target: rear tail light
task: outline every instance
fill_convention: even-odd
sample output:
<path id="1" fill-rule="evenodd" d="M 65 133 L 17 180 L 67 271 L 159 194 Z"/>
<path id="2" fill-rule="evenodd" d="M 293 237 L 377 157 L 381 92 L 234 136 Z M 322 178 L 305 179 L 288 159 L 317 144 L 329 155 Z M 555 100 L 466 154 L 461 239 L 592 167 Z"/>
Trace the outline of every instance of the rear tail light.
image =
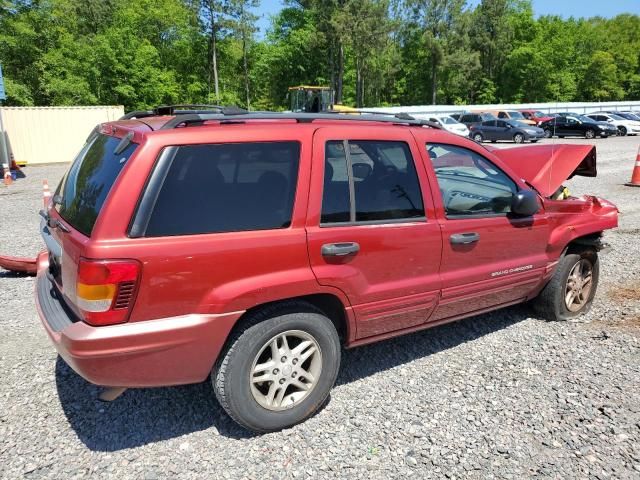
<path id="1" fill-rule="evenodd" d="M 84 322 L 96 326 L 110 325 L 127 322 L 137 290 L 141 268 L 138 262 L 131 260 L 107 260 L 97 261 L 85 259 L 80 259 L 76 287 L 77 305 L 81 312 Z"/>

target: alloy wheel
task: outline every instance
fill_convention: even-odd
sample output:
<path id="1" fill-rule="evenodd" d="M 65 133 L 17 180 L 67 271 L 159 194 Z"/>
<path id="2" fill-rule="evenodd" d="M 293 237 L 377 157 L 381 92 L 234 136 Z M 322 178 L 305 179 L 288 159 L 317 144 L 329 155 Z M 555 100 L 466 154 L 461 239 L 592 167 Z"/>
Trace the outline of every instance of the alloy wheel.
<path id="1" fill-rule="evenodd" d="M 588 303 L 592 287 L 593 268 L 589 260 L 582 258 L 573 266 L 568 276 L 565 288 L 565 304 L 568 310 L 575 313 L 579 311 Z"/>
<path id="2" fill-rule="evenodd" d="M 308 333 L 300 330 L 288 330 L 273 337 L 262 346 L 255 358 L 250 373 L 249 380 L 252 394 L 257 403 L 267 410 L 278 411 L 291 408 L 306 399 L 317 383 L 322 371 L 322 354 L 318 343 L 314 337 Z"/>

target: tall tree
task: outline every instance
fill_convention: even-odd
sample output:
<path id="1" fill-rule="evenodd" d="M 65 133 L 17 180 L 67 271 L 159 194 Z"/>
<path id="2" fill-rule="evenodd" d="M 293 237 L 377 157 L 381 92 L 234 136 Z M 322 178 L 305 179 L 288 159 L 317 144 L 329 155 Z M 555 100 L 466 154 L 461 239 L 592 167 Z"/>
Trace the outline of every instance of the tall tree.
<path id="1" fill-rule="evenodd" d="M 243 79 L 245 94 L 246 108 L 251 109 L 251 94 L 248 54 L 250 46 L 253 42 L 255 31 L 256 33 L 255 23 L 258 18 L 251 10 L 259 6 L 259 0 L 231 0 L 230 8 L 233 16 L 233 28 L 236 34 L 240 38 L 242 49 L 242 61 Z"/>
<path id="2" fill-rule="evenodd" d="M 367 74 L 371 72 L 372 61 L 380 55 L 386 45 L 391 25 L 388 15 L 389 3 L 385 0 L 348 0 L 344 7 L 334 15 L 333 24 L 340 44 L 349 46 L 353 56 L 355 72 L 356 107 L 364 106 L 365 84 Z"/>

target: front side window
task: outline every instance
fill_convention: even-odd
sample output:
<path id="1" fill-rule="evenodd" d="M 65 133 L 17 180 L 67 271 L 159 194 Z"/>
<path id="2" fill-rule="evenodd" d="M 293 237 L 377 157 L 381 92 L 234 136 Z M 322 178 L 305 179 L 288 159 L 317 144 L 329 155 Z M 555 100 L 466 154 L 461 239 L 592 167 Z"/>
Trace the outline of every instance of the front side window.
<path id="1" fill-rule="evenodd" d="M 251 143 L 192 145 L 178 147 L 159 192 L 146 228 L 146 236 L 168 236 L 286 228 L 290 226 L 298 172 L 300 145 L 296 142 Z"/>
<path id="2" fill-rule="evenodd" d="M 331 141 L 326 144 L 325 153 L 325 169 L 321 224 L 403 220 L 415 219 L 424 217 L 424 207 L 414 162 L 407 144 L 403 142 L 385 141 Z"/>
<path id="3" fill-rule="evenodd" d="M 510 212 L 512 197 L 518 190 L 517 185 L 507 175 L 486 159 L 477 153 L 462 147 L 442 144 L 428 144 L 427 149 L 435 171 L 447 218 L 462 218 L 470 216 L 486 216 L 506 214 Z"/>

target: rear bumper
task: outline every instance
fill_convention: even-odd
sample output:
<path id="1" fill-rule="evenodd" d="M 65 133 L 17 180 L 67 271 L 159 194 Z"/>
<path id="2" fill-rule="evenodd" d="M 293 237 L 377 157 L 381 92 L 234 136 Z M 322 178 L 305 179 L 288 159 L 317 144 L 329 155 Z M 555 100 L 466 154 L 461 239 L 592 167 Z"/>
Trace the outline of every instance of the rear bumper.
<path id="1" fill-rule="evenodd" d="M 39 269 L 36 285 L 36 303 L 41 322 L 59 354 L 71 368 L 88 381 L 97 385 L 127 387 L 140 387 L 163 386 L 201 382 L 207 378 L 222 348 L 230 330 L 243 312 L 235 312 L 224 314 L 195 314 L 162 319 L 129 323 L 111 326 L 93 327 L 73 318 L 56 296 L 56 291 L 47 277 L 45 269 Z"/>

